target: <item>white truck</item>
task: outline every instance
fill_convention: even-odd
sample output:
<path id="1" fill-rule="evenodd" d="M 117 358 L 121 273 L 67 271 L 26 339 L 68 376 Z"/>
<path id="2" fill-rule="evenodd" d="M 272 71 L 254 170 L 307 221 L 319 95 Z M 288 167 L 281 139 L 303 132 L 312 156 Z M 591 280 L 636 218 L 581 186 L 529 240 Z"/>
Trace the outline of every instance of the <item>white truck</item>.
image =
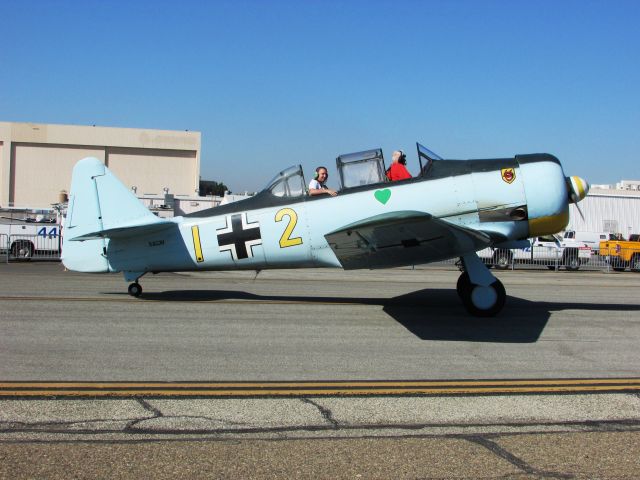
<path id="1" fill-rule="evenodd" d="M 587 263 L 591 258 L 592 253 L 591 249 L 586 243 L 567 238 L 563 238 L 559 235 L 549 235 L 529 239 L 530 246 L 525 248 L 513 249 L 488 248 L 478 252 L 479 257 L 486 263 L 500 269 L 508 269 L 514 262 L 521 263 L 527 263 L 547 266 L 550 270 L 563 265 L 567 270 L 575 271 L 579 269 L 581 265 Z"/>
<path id="2" fill-rule="evenodd" d="M 591 247 L 593 255 L 599 255 L 600 246 L 600 242 L 611 240 L 622 240 L 621 234 L 602 232 L 576 231 L 571 230 L 564 231 L 564 239 L 566 240 L 571 239 L 578 242 L 582 242 Z"/>
<path id="3" fill-rule="evenodd" d="M 34 255 L 43 256 L 59 256 L 61 245 L 61 225 L 53 223 L 41 223 L 12 219 L 10 221 L 4 220 L 0 220 L 0 252 L 7 253 L 12 257 L 22 259 L 31 259 Z"/>

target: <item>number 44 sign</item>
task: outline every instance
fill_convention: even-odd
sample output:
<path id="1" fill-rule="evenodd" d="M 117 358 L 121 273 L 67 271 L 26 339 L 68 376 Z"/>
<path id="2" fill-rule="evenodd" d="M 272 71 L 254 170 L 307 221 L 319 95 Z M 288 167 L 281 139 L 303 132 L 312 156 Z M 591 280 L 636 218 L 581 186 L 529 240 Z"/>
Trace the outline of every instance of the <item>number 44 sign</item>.
<path id="1" fill-rule="evenodd" d="M 38 237 L 39 236 L 46 237 L 57 237 L 58 235 L 58 228 L 56 227 L 50 227 L 48 230 L 47 227 L 41 227 L 37 232 Z"/>

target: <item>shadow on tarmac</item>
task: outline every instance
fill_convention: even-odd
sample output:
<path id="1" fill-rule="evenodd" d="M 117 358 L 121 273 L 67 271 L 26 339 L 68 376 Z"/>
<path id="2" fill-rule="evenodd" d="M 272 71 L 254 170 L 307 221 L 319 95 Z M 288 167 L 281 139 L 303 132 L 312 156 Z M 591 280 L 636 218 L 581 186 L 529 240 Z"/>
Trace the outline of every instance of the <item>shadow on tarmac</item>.
<path id="1" fill-rule="evenodd" d="M 551 312 L 572 309 L 596 312 L 619 311 L 640 311 L 640 305 L 618 304 L 598 304 L 567 302 L 533 302 L 508 295 L 506 304 L 502 312 L 496 318 L 480 318 L 472 317 L 467 313 L 453 289 L 423 289 L 414 292 L 390 298 L 296 296 L 280 295 L 260 295 L 234 290 L 195 290 L 152 292 L 143 294 L 140 299 L 148 301 L 165 301 L 196 302 L 229 300 L 283 302 L 303 302 L 323 304 L 334 304 L 375 305 L 383 307 L 383 311 L 416 336 L 423 340 L 457 341 L 499 343 L 533 343 L 537 341 L 549 320 Z"/>

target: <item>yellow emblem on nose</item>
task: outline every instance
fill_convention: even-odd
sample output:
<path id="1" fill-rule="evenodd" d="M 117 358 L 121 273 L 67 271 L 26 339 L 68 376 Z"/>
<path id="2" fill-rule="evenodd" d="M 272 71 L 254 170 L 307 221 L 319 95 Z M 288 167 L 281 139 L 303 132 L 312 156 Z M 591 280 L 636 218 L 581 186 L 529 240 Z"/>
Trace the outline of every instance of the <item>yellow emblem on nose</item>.
<path id="1" fill-rule="evenodd" d="M 502 169 L 501 170 L 501 176 L 503 180 L 504 181 L 509 184 L 510 184 L 515 180 L 516 176 L 515 169 L 513 168 L 504 168 Z"/>

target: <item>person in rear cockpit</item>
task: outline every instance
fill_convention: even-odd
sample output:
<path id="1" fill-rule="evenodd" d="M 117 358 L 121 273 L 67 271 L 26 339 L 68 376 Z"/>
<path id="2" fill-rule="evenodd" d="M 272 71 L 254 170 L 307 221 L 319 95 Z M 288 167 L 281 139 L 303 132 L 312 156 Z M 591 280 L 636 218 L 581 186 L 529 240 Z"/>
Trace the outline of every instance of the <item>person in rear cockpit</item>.
<path id="1" fill-rule="evenodd" d="M 406 156 L 402 150 L 398 150 L 393 152 L 392 159 L 392 165 L 387 169 L 386 174 L 387 178 L 391 181 L 396 181 L 401 180 L 408 179 L 412 177 L 406 167 Z"/>

